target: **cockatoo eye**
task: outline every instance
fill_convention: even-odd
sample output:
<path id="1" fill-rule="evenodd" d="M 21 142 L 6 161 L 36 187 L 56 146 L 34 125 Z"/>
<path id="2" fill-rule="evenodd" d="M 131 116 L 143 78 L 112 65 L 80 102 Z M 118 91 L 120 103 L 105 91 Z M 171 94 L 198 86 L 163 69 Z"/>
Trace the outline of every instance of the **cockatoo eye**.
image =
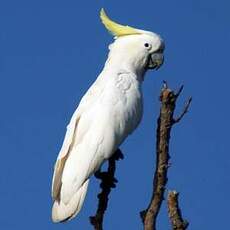
<path id="1" fill-rule="evenodd" d="M 151 45 L 149 43 L 145 43 L 144 45 L 149 51 L 151 49 Z"/>

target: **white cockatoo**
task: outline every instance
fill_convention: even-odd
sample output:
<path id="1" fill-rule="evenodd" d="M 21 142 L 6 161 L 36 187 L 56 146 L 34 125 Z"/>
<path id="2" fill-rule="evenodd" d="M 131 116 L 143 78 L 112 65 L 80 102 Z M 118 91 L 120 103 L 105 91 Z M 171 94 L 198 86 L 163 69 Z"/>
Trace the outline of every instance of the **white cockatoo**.
<path id="1" fill-rule="evenodd" d="M 143 108 L 142 87 L 142 83 L 147 69 L 159 68 L 163 62 L 163 56 L 164 44 L 160 36 L 154 33 L 119 24 L 109 19 L 102 8 L 100 15 L 102 22 L 109 32 L 113 33 L 115 40 L 109 47 L 109 53 L 108 58 L 102 71 L 93 84 L 82 98 L 78 107 L 72 117 L 67 129 L 63 145 L 58 156 L 55 166 L 52 185 L 52 197 L 54 202 L 52 210 L 52 221 L 59 222 L 69 220 L 76 216 L 81 209 L 86 194 L 90 176 L 95 173 L 106 160 L 111 157 L 127 136 L 133 132 L 141 121 Z"/>

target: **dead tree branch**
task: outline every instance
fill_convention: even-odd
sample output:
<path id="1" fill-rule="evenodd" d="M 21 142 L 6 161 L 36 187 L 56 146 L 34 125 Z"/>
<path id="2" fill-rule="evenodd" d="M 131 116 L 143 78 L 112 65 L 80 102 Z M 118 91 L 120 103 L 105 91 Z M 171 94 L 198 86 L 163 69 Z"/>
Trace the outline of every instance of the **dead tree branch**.
<path id="1" fill-rule="evenodd" d="M 179 209 L 178 199 L 179 193 L 178 193 L 175 191 L 169 191 L 167 200 L 168 204 L 168 211 L 171 224 L 172 228 L 172 230 L 186 230 L 189 224 L 186 220 L 183 220 L 180 208 Z"/>
<path id="2" fill-rule="evenodd" d="M 180 122 L 180 121 L 188 111 L 190 104 L 192 100 L 191 96 L 186 103 L 184 108 L 182 112 L 178 117 L 174 118 L 173 122 L 176 123 Z"/>
<path id="3" fill-rule="evenodd" d="M 109 160 L 108 163 L 108 168 L 107 172 L 103 172 L 99 171 L 95 173 L 95 177 L 101 180 L 101 182 L 100 186 L 102 190 L 98 195 L 98 204 L 97 211 L 95 215 L 90 217 L 90 222 L 93 226 L 95 230 L 103 230 L 103 221 L 105 212 L 107 208 L 109 197 L 109 196 L 111 189 L 116 187 L 117 179 L 114 177 L 116 169 L 116 163 L 119 159 L 123 159 L 123 155 L 121 151 L 118 149 Z"/>
<path id="4" fill-rule="evenodd" d="M 156 149 L 156 163 L 154 176 L 153 183 L 153 190 L 151 199 L 147 209 L 140 213 L 144 227 L 144 230 L 156 230 L 156 221 L 164 196 L 165 187 L 167 182 L 167 173 L 169 165 L 169 146 L 170 134 L 172 126 L 180 121 L 188 110 L 189 106 L 191 102 L 191 97 L 189 100 L 182 113 L 176 120 L 173 116 L 175 111 L 176 101 L 183 89 L 183 85 L 176 94 L 170 89 L 168 87 L 166 82 L 164 82 L 160 97 L 161 104 L 160 113 L 158 120 L 157 132 Z"/>

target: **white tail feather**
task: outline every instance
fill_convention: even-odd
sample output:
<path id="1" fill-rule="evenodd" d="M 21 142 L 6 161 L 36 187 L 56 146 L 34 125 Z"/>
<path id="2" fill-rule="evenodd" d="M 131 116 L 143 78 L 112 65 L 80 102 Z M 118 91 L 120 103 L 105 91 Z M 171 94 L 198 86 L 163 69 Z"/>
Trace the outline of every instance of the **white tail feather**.
<path id="1" fill-rule="evenodd" d="M 84 182 L 84 183 L 79 189 L 73 196 L 71 200 L 66 204 L 63 203 L 62 200 L 58 201 L 54 201 L 53 207 L 52 210 L 52 218 L 53 222 L 61 222 L 69 220 L 73 218 L 78 214 L 82 207 L 86 194 L 88 186 L 89 180 L 88 178 L 88 180 Z"/>

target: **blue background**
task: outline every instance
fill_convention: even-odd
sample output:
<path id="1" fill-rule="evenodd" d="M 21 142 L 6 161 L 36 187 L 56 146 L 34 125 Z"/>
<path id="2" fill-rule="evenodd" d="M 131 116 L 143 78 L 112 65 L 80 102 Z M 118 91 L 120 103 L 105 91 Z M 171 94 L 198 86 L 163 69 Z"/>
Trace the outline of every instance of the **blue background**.
<path id="1" fill-rule="evenodd" d="M 164 79 L 174 90 L 184 83 L 185 89 L 177 108 L 179 114 L 186 97 L 193 96 L 192 108 L 182 121 L 173 128 L 170 149 L 172 167 L 169 170 L 169 182 L 166 189 L 175 189 L 180 192 L 180 204 L 185 218 L 189 220 L 191 229 L 196 230 L 227 229 L 229 225 L 230 188 L 229 177 L 230 164 L 229 147 L 230 110 L 229 105 L 229 41 L 230 37 L 229 22 L 229 1 L 198 0 L 152 1 L 148 0 L 136 1 L 79 1 L 19 1 L 0 1 L 0 147 L 1 151 L 0 182 L 0 228 L 4 230 L 27 229 L 69 229 L 92 229 L 87 218 L 95 213 L 99 189 L 98 182 L 92 178 L 84 206 L 78 217 L 66 224 L 53 224 L 50 219 L 51 203 L 50 191 L 53 166 L 62 143 L 67 124 L 79 101 L 103 67 L 108 51 L 108 46 L 112 39 L 99 20 L 99 11 L 102 6 L 115 21 L 159 33 L 164 38 L 166 45 L 164 66 L 157 72 L 152 71 L 147 74 L 143 87 L 145 100 L 143 121 L 138 129 L 121 147 L 126 158 L 120 162 L 117 170 L 118 186 L 112 192 L 105 218 L 105 229 L 113 230 L 122 229 L 142 229 L 139 212 L 147 207 L 152 189 L 152 178 L 155 156 L 155 134 L 159 105 L 158 96 Z M 158 229 L 170 229 L 165 203 L 163 204 L 158 221 Z"/>

